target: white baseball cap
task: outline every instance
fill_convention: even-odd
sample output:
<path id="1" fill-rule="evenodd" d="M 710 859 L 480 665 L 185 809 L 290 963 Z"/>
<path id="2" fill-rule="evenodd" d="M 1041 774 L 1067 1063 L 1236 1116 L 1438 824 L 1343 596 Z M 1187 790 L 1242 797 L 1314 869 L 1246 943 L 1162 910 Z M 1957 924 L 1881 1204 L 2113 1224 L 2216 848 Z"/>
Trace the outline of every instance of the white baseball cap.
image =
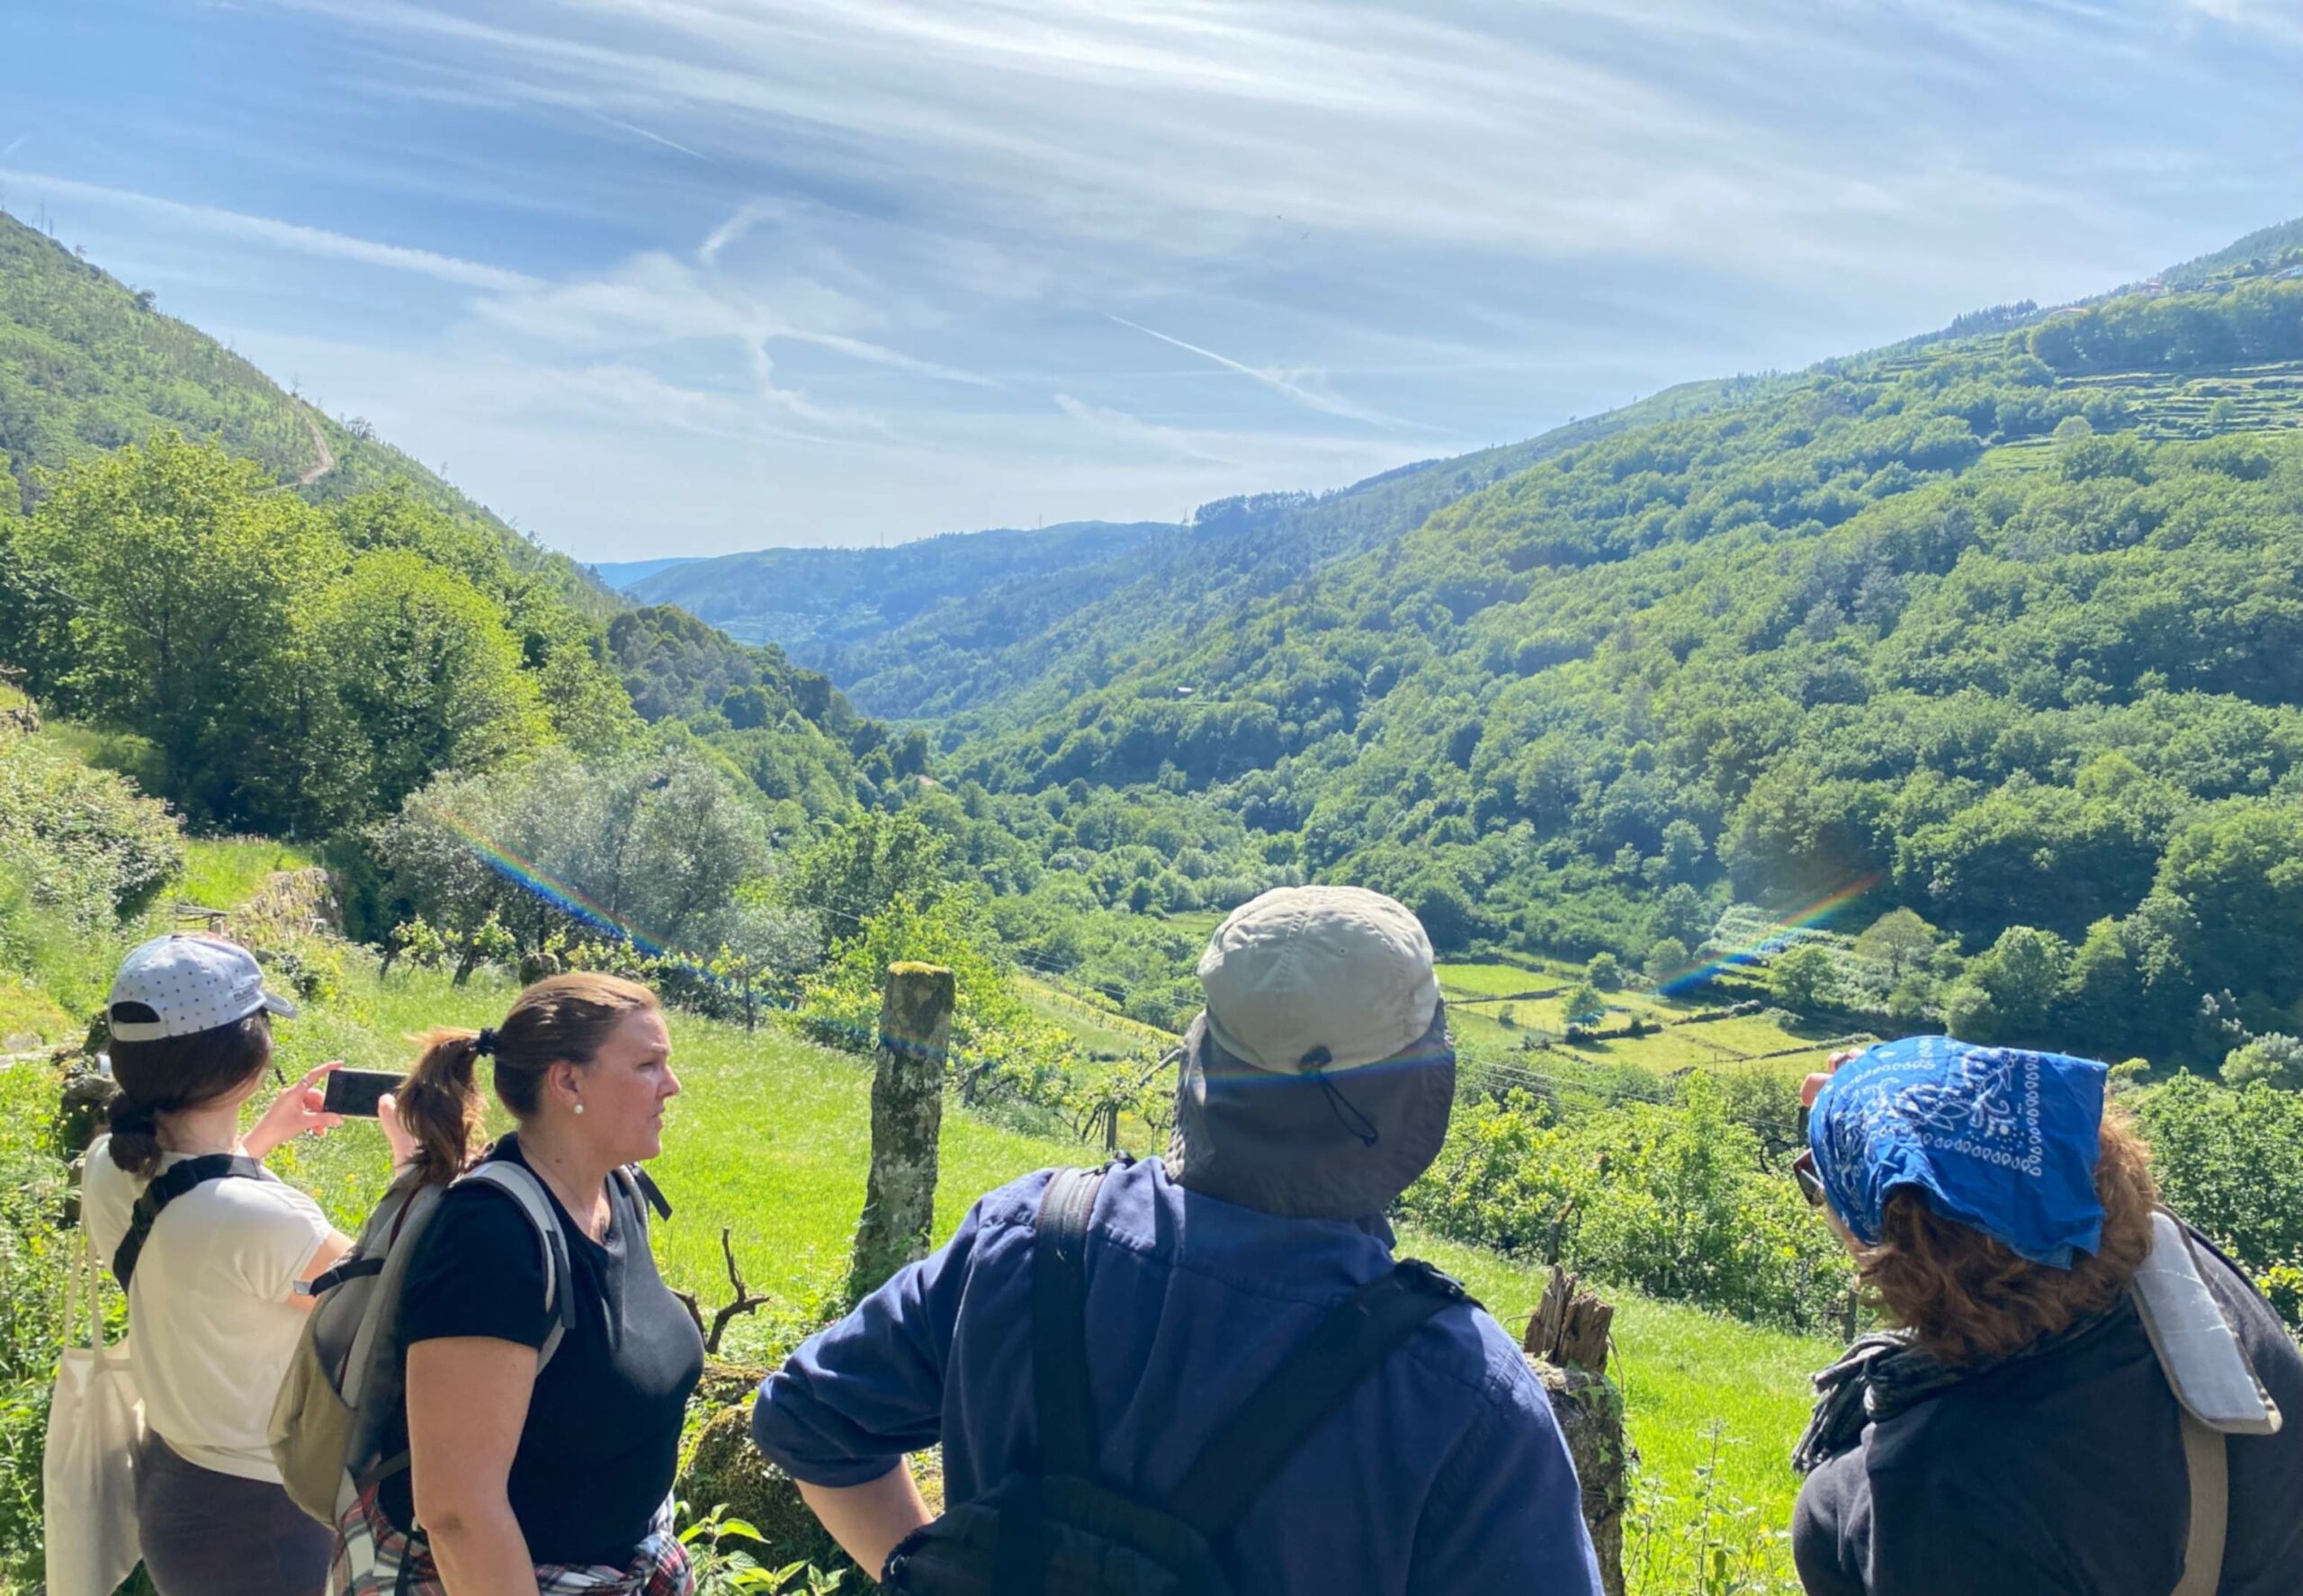
<path id="1" fill-rule="evenodd" d="M 1257 1068 L 1282 1074 L 1355 1068 L 1394 1058 L 1426 1036 L 1440 1001 L 1431 945 L 1417 917 L 1397 900 L 1366 889 L 1342 886 L 1307 886 L 1268 891 L 1232 911 L 1219 928 L 1196 968 L 1205 995 L 1208 1027 L 1223 1051 Z"/>
<path id="2" fill-rule="evenodd" d="M 130 952 L 115 977 L 109 998 L 112 1036 L 121 1041 L 139 1042 L 192 1035 L 237 1022 L 261 1010 L 292 1018 L 298 1012 L 293 1003 L 264 990 L 263 973 L 254 955 L 238 945 L 204 935 L 180 933 L 149 940 Z M 122 1005 L 137 1005 L 157 1018 L 122 1019 L 118 1011 Z"/>

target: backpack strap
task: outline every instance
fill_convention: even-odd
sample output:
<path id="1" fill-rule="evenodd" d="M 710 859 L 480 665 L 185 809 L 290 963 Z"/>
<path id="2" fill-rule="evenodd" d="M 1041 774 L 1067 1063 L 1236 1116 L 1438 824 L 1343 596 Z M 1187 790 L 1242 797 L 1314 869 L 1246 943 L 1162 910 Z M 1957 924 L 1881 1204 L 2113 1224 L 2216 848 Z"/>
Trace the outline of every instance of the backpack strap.
<path id="1" fill-rule="evenodd" d="M 1049 1475 L 1092 1479 L 1096 1471 L 1085 1321 L 1085 1252 L 1089 1220 L 1106 1170 L 1069 1169 L 1056 1171 L 1044 1191 L 1035 1229 L 1032 1281 L 1034 1385 L 1037 1456 L 999 1515 L 990 1590 L 1019 1595 L 1045 1590 L 1050 1544 L 1042 1507 L 1039 1482 Z"/>
<path id="2" fill-rule="evenodd" d="M 539 1376 L 553 1358 L 565 1335 L 570 1316 L 565 1283 L 572 1277 L 565 1237 L 549 1194 L 531 1170 L 509 1160 L 489 1159 L 458 1178 L 456 1185 L 477 1181 L 495 1187 L 513 1198 L 538 1238 L 544 1278 L 544 1306 L 552 1322 L 536 1355 L 535 1372 Z M 405 1448 L 377 1459 L 354 1479 L 355 1490 L 365 1493 L 384 1479 L 409 1468 L 412 1452 Z"/>
<path id="3" fill-rule="evenodd" d="M 1093 1419 L 1087 1358 L 1085 1250 L 1089 1221 L 1106 1171 L 1070 1169 L 1057 1172 L 1045 1189 L 1035 1226 L 1033 1283 L 1035 1393 L 1038 1442 L 1038 1474 L 1092 1479 L 1096 1473 Z"/>
<path id="4" fill-rule="evenodd" d="M 2179 1412 L 2189 1484 L 2189 1520 L 2182 1574 L 2173 1596 L 2214 1596 L 2220 1586 L 2225 1556 L 2229 1503 L 2228 1441 L 2225 1436 L 2179 1405 Z"/>
<path id="5" fill-rule="evenodd" d="M 259 1161 L 240 1154 L 211 1154 L 184 1160 L 164 1170 L 148 1182 L 134 1205 L 130 1226 L 114 1255 L 112 1270 L 122 1289 L 126 1290 L 159 1213 L 172 1202 L 204 1183 L 223 1179 L 267 1179 Z"/>
<path id="6" fill-rule="evenodd" d="M 506 1159 L 493 1159 L 480 1164 L 461 1178 L 462 1182 L 479 1181 L 497 1188 L 512 1197 L 536 1233 L 541 1250 L 544 1278 L 544 1307 L 553 1320 L 537 1356 L 536 1371 L 539 1375 L 551 1361 L 565 1334 L 569 1317 L 566 1283 L 571 1275 L 567 1243 L 551 1197 L 537 1177 L 524 1166 Z"/>
<path id="7" fill-rule="evenodd" d="M 618 1172 L 635 1208 L 641 1210 L 642 1224 L 646 1224 L 646 1210 L 652 1208 L 659 1219 L 668 1221 L 674 1211 L 659 1185 L 640 1164 L 635 1163 L 620 1167 Z"/>
<path id="8" fill-rule="evenodd" d="M 1212 1541 L 1235 1524 L 1283 1462 L 1365 1377 L 1433 1316 L 1458 1304 L 1475 1304 L 1460 1284 L 1429 1264 L 1410 1258 L 1362 1287 L 1333 1311 L 1214 1435 L 1166 1503 L 1169 1511 Z"/>

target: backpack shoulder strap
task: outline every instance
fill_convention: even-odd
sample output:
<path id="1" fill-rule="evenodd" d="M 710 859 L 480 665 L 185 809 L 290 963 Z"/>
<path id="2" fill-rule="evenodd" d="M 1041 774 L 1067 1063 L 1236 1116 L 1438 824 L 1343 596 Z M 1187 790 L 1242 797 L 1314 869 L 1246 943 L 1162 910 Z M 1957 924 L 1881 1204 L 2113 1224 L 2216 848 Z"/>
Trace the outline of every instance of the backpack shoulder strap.
<path id="1" fill-rule="evenodd" d="M 2213 1429 L 2186 1409 L 2178 1408 L 2189 1483 L 2189 1520 L 2182 1574 L 2173 1596 L 2213 1596 L 2220 1587 L 2225 1557 L 2229 1504 L 2228 1442 L 2226 1435 Z"/>
<path id="2" fill-rule="evenodd" d="M 1000 1510 L 989 1589 L 1003 1593 L 1044 1591 L 1051 1547 L 1041 1491 L 1042 1481 L 1053 1475 L 1092 1480 L 1096 1473 L 1093 1421 L 1087 1357 L 1085 1251 L 1090 1217 L 1106 1170 L 1074 1169 L 1057 1170 L 1044 1191 L 1035 1222 L 1032 1272 L 1033 1371 L 1037 1452 L 1013 1496 Z"/>
<path id="3" fill-rule="evenodd" d="M 549 1195 L 531 1170 L 508 1160 L 496 1159 L 481 1163 L 461 1178 L 461 1182 L 480 1181 L 499 1188 L 514 1198 L 538 1237 L 543 1265 L 545 1309 L 552 1317 L 552 1323 L 538 1353 L 536 1369 L 539 1375 L 555 1354 L 565 1333 L 569 1316 L 566 1284 L 570 1272 L 566 1240 Z"/>
<path id="4" fill-rule="evenodd" d="M 114 1255 L 112 1270 L 122 1289 L 126 1290 L 159 1213 L 171 1203 L 207 1181 L 228 1179 L 266 1179 L 259 1161 L 239 1154 L 211 1154 L 182 1161 L 153 1178 L 139 1197 L 132 1211 L 130 1224 Z"/>
<path id="5" fill-rule="evenodd" d="M 1096 1471 L 1093 1420 L 1087 1360 L 1085 1248 L 1089 1222 L 1105 1170 L 1069 1169 L 1056 1172 L 1044 1190 L 1035 1225 L 1033 1269 L 1034 1378 L 1039 1475 L 1092 1478 Z"/>
<path id="6" fill-rule="evenodd" d="M 672 1206 L 658 1184 L 639 1163 L 619 1166 L 615 1178 L 636 1210 L 644 1227 L 648 1221 L 648 1211 L 652 1209 L 659 1220 L 669 1220 L 672 1216 Z"/>
<path id="7" fill-rule="evenodd" d="M 1457 1282 L 1429 1265 L 1411 1258 L 1364 1286 L 1333 1310 L 1215 1435 L 1168 1500 L 1168 1510 L 1212 1540 L 1235 1524 L 1279 1466 L 1322 1420 L 1421 1325 L 1446 1309 L 1472 1300 Z"/>

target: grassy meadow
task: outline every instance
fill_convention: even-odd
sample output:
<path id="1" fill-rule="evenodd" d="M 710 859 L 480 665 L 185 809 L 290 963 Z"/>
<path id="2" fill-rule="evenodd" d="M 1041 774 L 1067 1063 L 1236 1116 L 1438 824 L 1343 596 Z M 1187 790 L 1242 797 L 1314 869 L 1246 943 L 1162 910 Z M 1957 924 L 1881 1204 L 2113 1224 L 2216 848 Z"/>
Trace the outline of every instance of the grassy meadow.
<path id="1" fill-rule="evenodd" d="M 677 1212 L 655 1235 L 666 1278 L 712 1305 L 730 1296 L 720 1253 L 719 1227 L 729 1224 L 748 1284 L 775 1300 L 757 1317 L 736 1321 L 725 1351 L 739 1358 L 787 1343 L 841 1281 L 863 1193 L 868 1149 L 870 1068 L 864 1059 L 820 1048 L 770 1027 L 748 1037 L 739 1027 L 675 1015 L 671 1023 L 683 1094 L 671 1107 L 664 1156 L 653 1167 Z M 1836 1345 L 1739 1323 L 1694 1309 L 1609 1291 L 1617 1305 L 1617 1376 L 1625 1391 L 1632 1436 L 1644 1464 L 1672 1493 L 1686 1493 L 1716 1451 L 1719 1486 L 1774 1527 L 1787 1523 L 1797 1483 L 1784 1461 L 1807 1410 L 1806 1374 L 1830 1361 Z M 481 1025 L 498 1018 L 514 989 L 501 977 L 479 976 L 460 990 L 437 973 L 415 972 L 380 982 L 363 963 L 349 973 L 342 997 L 279 1027 L 282 1064 L 291 1072 L 335 1057 L 362 1068 L 402 1068 L 414 1051 L 406 1038 L 435 1024 Z M 1089 1158 L 1076 1143 L 1037 1139 L 984 1123 L 952 1107 L 944 1120 L 936 1230 L 946 1235 L 978 1194 L 1034 1168 Z M 381 1136 L 364 1123 L 276 1154 L 274 1166 L 316 1192 L 343 1225 L 356 1224 L 384 1173 Z M 1408 1231 L 1402 1247 L 1459 1275 L 1508 1326 L 1522 1327 L 1542 1291 L 1543 1271 L 1498 1255 Z"/>

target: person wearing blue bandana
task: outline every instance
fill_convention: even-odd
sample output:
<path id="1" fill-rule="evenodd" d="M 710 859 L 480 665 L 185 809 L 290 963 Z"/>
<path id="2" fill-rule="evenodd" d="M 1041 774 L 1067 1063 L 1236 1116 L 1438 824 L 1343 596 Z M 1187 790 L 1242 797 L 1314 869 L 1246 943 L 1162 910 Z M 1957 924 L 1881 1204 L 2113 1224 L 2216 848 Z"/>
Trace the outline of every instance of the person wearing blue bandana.
<path id="1" fill-rule="evenodd" d="M 2146 1148 L 2106 1099 L 2107 1069 L 2085 1058 L 1925 1036 L 1842 1055 L 1806 1084 L 1807 1147 L 1794 1173 L 1854 1257 L 1860 1279 L 1893 1330 L 1862 1339 L 1816 1380 L 1819 1402 L 1793 1463 L 1806 1476 L 1792 1530 L 1795 1562 L 1809 1596 L 2261 1596 L 2303 1592 L 2303 1431 L 2281 1427 L 2281 1414 L 2303 1411 L 2303 1356 L 2246 1277 L 2206 1240 L 2160 1208 Z"/>

